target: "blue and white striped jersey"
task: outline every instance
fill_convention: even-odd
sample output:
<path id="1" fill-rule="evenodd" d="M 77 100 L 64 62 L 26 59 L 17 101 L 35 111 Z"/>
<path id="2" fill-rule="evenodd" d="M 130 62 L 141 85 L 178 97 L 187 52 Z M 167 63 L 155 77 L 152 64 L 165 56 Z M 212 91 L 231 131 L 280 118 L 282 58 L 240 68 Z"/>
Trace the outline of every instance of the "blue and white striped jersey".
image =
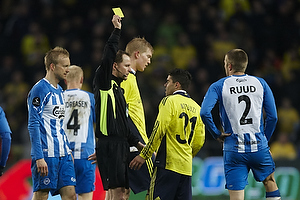
<path id="1" fill-rule="evenodd" d="M 29 93 L 27 101 L 28 107 L 28 128 L 30 136 L 31 142 L 31 155 L 33 160 L 40 159 L 46 157 L 59 157 L 66 156 L 70 151 L 69 146 L 66 135 L 63 128 L 63 122 L 65 111 L 64 101 L 63 96 L 62 89 L 58 84 L 56 89 L 47 79 L 44 78 L 35 84 Z"/>
<path id="2" fill-rule="evenodd" d="M 78 89 L 71 89 L 64 92 L 65 108 L 64 130 L 65 130 L 68 139 L 70 143 L 70 147 L 72 151 L 74 159 L 87 159 L 89 155 L 95 152 L 95 140 L 94 127 L 93 127 L 95 120 L 95 103 L 94 94 Z"/>
<path id="3" fill-rule="evenodd" d="M 211 111 L 217 102 L 219 102 L 219 107 L 221 122 L 225 133 L 233 133 L 225 139 L 223 149 L 226 151 L 233 151 L 242 153 L 247 152 L 255 152 L 268 147 L 268 142 L 276 126 L 277 119 L 277 115 L 274 97 L 270 88 L 264 79 L 253 76 L 245 75 L 233 75 L 221 79 L 210 86 L 203 100 L 200 114 L 205 125 L 215 139 L 219 137 L 222 133 L 217 128 L 213 121 Z M 263 108 L 266 114 L 265 124 L 264 126 Z"/>

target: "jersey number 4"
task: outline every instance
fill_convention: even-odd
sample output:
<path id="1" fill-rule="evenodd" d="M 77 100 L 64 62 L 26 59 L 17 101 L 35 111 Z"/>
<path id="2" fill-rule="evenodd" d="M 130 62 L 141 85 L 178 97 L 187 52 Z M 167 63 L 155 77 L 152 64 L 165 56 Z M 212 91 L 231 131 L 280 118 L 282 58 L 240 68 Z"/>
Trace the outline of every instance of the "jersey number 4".
<path id="1" fill-rule="evenodd" d="M 186 126 L 187 128 L 189 121 L 191 124 L 191 132 L 190 132 L 188 141 L 187 142 L 186 138 L 182 140 L 183 139 L 181 139 L 179 134 L 176 135 L 176 139 L 179 143 L 184 144 L 188 142 L 189 146 L 193 137 L 195 125 L 196 125 L 197 117 L 192 117 L 190 120 L 188 116 L 185 112 L 182 112 L 179 116 L 179 118 L 184 118 L 185 122 L 184 120 L 184 130 L 185 138 L 187 134 L 186 133 Z"/>
<path id="2" fill-rule="evenodd" d="M 67 125 L 67 129 L 73 129 L 74 131 L 74 135 L 77 136 L 78 134 L 78 129 L 80 129 L 80 124 L 78 122 L 78 109 L 74 109 L 69 120 L 68 121 Z"/>

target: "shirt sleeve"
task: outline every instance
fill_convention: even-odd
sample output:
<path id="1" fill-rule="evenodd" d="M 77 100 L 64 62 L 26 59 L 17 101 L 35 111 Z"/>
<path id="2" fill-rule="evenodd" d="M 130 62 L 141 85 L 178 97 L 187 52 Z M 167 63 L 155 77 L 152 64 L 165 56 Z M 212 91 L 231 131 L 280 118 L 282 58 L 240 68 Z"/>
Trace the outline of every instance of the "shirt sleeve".
<path id="1" fill-rule="evenodd" d="M 90 93 L 89 92 L 91 104 L 91 113 L 93 122 L 96 123 L 96 119 L 95 108 L 95 101 L 94 94 Z"/>
<path id="2" fill-rule="evenodd" d="M 43 111 L 43 107 L 44 99 L 43 95 L 37 88 L 33 88 L 30 92 L 28 96 L 27 102 L 28 106 L 28 129 L 30 137 L 32 148 L 32 155 L 34 160 L 44 158 L 42 148 L 40 131 L 41 121 L 42 121 L 41 116 Z"/>
<path id="3" fill-rule="evenodd" d="M 216 126 L 213 120 L 213 118 L 211 112 L 218 100 L 218 95 L 216 89 L 216 84 L 212 84 L 209 88 L 205 96 L 201 106 L 200 117 L 201 115 L 202 120 L 205 125 L 207 129 L 213 137 L 215 139 L 217 139 L 221 134 L 221 133 Z"/>
<path id="4" fill-rule="evenodd" d="M 192 155 L 194 158 L 202 147 L 205 141 L 205 126 L 201 119 L 200 115 L 198 119 L 197 117 L 197 122 L 194 131 L 194 138 L 192 144 Z"/>
<path id="5" fill-rule="evenodd" d="M 159 108 L 159 112 L 153 128 L 153 130 L 148 142 L 141 152 L 140 155 L 141 157 L 145 159 L 149 159 L 156 150 L 157 152 L 157 150 L 160 145 L 162 140 L 165 135 L 166 131 L 165 132 L 166 128 L 164 127 L 168 126 L 169 123 L 171 119 L 171 113 L 172 113 L 170 104 L 169 106 L 166 97 L 160 102 Z M 166 101 L 164 105 L 164 103 L 161 103 L 165 101 Z"/>
<path id="6" fill-rule="evenodd" d="M 128 133 L 129 132 L 127 139 L 128 142 L 130 146 L 136 146 L 138 144 L 139 140 L 129 129 Z"/>
<path id="7" fill-rule="evenodd" d="M 261 80 L 262 83 L 264 87 L 264 96 L 263 105 L 266 115 L 264 131 L 266 137 L 268 141 L 269 141 L 276 127 L 277 119 L 278 121 L 277 114 L 277 113 L 275 101 L 273 94 L 270 88 L 267 83 L 263 80 Z"/>
<path id="8" fill-rule="evenodd" d="M 111 35 L 110 36 L 104 48 L 102 59 L 100 66 L 96 69 L 96 71 L 94 79 L 94 93 L 98 89 L 104 90 L 108 90 L 111 88 L 112 72 L 112 67 L 115 60 L 116 54 L 118 50 L 118 46 L 120 37 L 121 31 L 120 29 L 115 28 Z"/>

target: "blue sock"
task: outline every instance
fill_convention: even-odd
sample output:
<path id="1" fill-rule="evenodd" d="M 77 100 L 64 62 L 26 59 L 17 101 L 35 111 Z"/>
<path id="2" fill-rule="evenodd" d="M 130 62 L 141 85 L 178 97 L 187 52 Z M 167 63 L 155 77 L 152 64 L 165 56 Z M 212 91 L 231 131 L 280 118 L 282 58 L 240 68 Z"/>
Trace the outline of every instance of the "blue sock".
<path id="1" fill-rule="evenodd" d="M 280 193 L 279 190 L 276 190 L 272 192 L 266 192 L 266 198 L 271 197 L 280 197 Z"/>

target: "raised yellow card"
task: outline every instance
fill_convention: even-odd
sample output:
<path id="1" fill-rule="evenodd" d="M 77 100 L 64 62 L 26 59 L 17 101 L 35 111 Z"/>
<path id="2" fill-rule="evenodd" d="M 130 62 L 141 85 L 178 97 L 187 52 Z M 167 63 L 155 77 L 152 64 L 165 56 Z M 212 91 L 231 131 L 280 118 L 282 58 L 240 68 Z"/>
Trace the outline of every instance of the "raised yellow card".
<path id="1" fill-rule="evenodd" d="M 112 8 L 113 11 L 115 15 L 117 15 L 121 17 L 122 19 L 124 16 L 124 15 L 120 7 L 116 7 L 118 8 Z"/>

